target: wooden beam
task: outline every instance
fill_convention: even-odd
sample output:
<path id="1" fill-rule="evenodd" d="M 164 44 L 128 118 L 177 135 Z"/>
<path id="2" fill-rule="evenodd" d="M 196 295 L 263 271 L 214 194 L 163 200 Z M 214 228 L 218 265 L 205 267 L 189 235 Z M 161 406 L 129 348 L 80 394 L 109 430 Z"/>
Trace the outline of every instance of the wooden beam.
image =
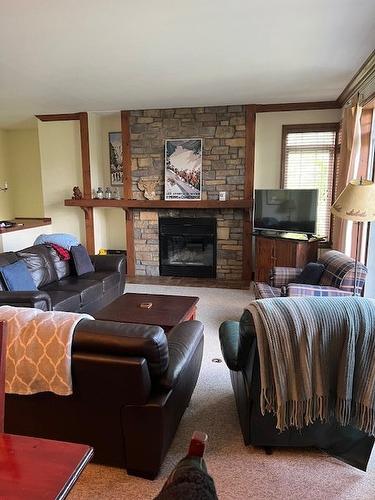
<path id="1" fill-rule="evenodd" d="M 80 120 L 81 117 L 81 113 L 70 113 L 68 114 L 55 114 L 39 115 L 35 115 L 38 119 L 44 122 L 55 121 L 63 121 Z"/>
<path id="2" fill-rule="evenodd" d="M 123 175 L 123 179 L 124 199 L 132 199 L 132 175 L 131 164 L 132 160 L 131 153 L 130 128 L 129 111 L 124 111 L 124 109 L 121 113 L 121 121 L 122 143 L 122 153 Z"/>
<path id="3" fill-rule="evenodd" d="M 287 103 L 265 104 L 256 104 L 256 113 L 272 112 L 293 111 L 315 110 L 334 109 L 338 109 L 342 107 L 338 101 L 319 101 L 315 102 L 309 102 Z"/>
<path id="4" fill-rule="evenodd" d="M 339 96 L 337 100 L 341 107 L 345 105 L 349 99 L 359 93 L 363 93 L 366 88 L 375 78 L 375 49 L 358 70 L 350 81 Z"/>
<path id="5" fill-rule="evenodd" d="M 86 247 L 89 254 L 91 255 L 95 253 L 94 227 L 93 220 L 93 207 L 81 207 L 84 212 L 85 216 L 86 243 Z"/>
<path id="6" fill-rule="evenodd" d="M 135 255 L 134 234 L 134 230 L 133 209 L 127 209 L 123 212 L 125 212 L 126 232 L 127 264 L 127 276 L 134 277 L 135 275 Z"/>
<path id="7" fill-rule="evenodd" d="M 91 190 L 91 178 L 90 159 L 89 142 L 88 119 L 88 113 L 84 112 L 80 114 L 80 131 L 81 149 L 82 171 L 83 190 L 84 198 L 91 198 L 92 195 Z"/>
<path id="8" fill-rule="evenodd" d="M 253 201 L 254 178 L 255 156 L 255 142 L 256 120 L 256 105 L 247 105 L 245 111 L 246 115 L 245 122 L 246 126 L 245 139 L 245 161 L 244 184 L 244 199 L 251 202 L 249 212 L 244 212 L 243 225 L 243 255 L 242 253 L 243 265 L 242 278 L 247 281 L 251 281 L 253 272 L 252 265 L 252 248 L 253 208 L 252 199 Z"/>

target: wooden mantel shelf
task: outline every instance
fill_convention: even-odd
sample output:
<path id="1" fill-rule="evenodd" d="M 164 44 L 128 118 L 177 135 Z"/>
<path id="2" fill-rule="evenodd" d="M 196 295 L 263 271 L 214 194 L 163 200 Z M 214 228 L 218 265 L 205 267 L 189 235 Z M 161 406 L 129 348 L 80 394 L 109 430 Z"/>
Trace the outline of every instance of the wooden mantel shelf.
<path id="1" fill-rule="evenodd" d="M 186 201 L 144 200 L 127 200 L 123 199 L 119 200 L 93 199 L 82 199 L 78 200 L 74 199 L 66 199 L 64 202 L 65 206 L 74 206 L 84 208 L 92 207 L 113 208 L 115 207 L 127 209 L 128 208 L 132 209 L 136 208 L 143 209 L 187 209 L 191 208 L 200 209 L 250 209 L 252 205 L 252 200 L 228 200 L 224 201 L 212 200 L 190 201 Z"/>

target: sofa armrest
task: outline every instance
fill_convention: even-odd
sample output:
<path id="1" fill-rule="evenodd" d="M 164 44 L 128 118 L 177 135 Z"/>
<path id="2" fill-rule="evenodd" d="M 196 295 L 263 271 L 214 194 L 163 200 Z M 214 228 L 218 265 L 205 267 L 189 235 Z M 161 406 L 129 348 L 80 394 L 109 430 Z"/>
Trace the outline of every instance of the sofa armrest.
<path id="1" fill-rule="evenodd" d="M 96 271 L 114 271 L 119 272 L 124 275 L 126 272 L 126 255 L 91 255 L 90 258 L 93 264 Z"/>
<path id="2" fill-rule="evenodd" d="M 273 268 L 271 274 L 270 279 L 270 283 L 272 287 L 280 288 L 292 282 L 295 278 L 301 274 L 303 268 L 283 267 L 278 266 Z"/>
<path id="3" fill-rule="evenodd" d="M 0 291 L 0 305 L 8 305 L 18 307 L 27 307 L 36 308 L 40 309 L 44 311 L 48 311 L 52 310 L 52 305 L 50 296 L 46 291 L 36 291 Z"/>
<path id="4" fill-rule="evenodd" d="M 330 286 L 313 285 L 303 284 L 299 284 L 291 283 L 286 286 L 286 296 L 290 297 L 307 296 L 316 296 L 318 297 L 329 296 L 333 297 L 338 296 L 350 296 L 354 293 L 341 290 L 337 288 Z"/>
<path id="5" fill-rule="evenodd" d="M 178 381 L 180 374 L 189 363 L 196 350 L 197 346 L 203 339 L 203 332 L 204 328 L 202 323 L 194 320 L 181 323 L 174 327 L 168 334 L 169 362 L 167 370 L 162 376 L 159 381 L 159 385 L 166 390 L 172 389 Z"/>

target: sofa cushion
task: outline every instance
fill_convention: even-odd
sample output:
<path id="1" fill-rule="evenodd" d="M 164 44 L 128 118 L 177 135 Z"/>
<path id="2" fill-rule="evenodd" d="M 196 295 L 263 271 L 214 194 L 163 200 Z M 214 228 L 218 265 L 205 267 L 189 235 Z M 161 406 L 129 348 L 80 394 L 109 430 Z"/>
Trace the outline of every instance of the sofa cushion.
<path id="1" fill-rule="evenodd" d="M 81 279 L 77 277 L 69 277 L 43 287 L 43 290 L 48 292 L 53 291 L 69 291 L 78 293 L 80 297 L 81 306 L 84 306 L 91 302 L 93 302 L 98 299 L 103 295 L 103 288 L 102 283 L 93 280 L 89 280 Z"/>
<path id="2" fill-rule="evenodd" d="M 48 292 L 49 296 L 50 294 L 52 306 L 52 310 L 58 311 L 77 312 L 80 310 L 80 294 L 72 291 L 54 291 L 52 290 Z"/>
<path id="3" fill-rule="evenodd" d="M 120 272 L 112 272 L 108 271 L 96 272 L 92 272 L 86 273 L 80 276 L 80 280 L 85 279 L 97 281 L 101 282 L 103 286 L 103 292 L 106 293 L 110 289 L 115 287 L 119 285 L 120 279 Z"/>
<path id="4" fill-rule="evenodd" d="M 0 268 L 0 272 L 5 283 L 8 291 L 33 291 L 37 290 L 36 286 L 30 273 L 24 261 L 21 260 L 7 265 Z"/>
<path id="5" fill-rule="evenodd" d="M 58 279 L 59 280 L 68 276 L 71 274 L 71 266 L 70 261 L 65 260 L 62 260 L 55 249 L 49 246 L 46 246 L 47 249 L 54 266 L 55 271 Z"/>
<path id="6" fill-rule="evenodd" d="M 37 288 L 39 288 L 49 284 L 57 280 L 57 275 L 51 258 L 48 249 L 43 245 L 36 245 L 17 252 L 17 256 L 25 262 L 31 274 Z"/>
<path id="7" fill-rule="evenodd" d="M 95 271 L 94 267 L 91 261 L 86 248 L 83 245 L 71 246 L 71 253 L 74 263 L 77 275 L 80 276 L 80 275 Z"/>

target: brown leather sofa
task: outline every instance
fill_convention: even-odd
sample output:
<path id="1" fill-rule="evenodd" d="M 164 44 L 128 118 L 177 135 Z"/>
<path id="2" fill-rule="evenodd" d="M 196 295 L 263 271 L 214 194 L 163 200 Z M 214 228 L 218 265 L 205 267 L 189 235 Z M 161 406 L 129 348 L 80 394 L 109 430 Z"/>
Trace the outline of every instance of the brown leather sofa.
<path id="1" fill-rule="evenodd" d="M 44 310 L 51 310 L 92 313 L 104 307 L 124 292 L 125 283 L 126 259 L 124 255 L 91 256 L 95 271 L 79 276 L 75 273 L 74 265 L 69 261 L 62 261 L 55 250 L 47 245 L 42 244 L 29 247 L 16 252 L 0 253 L 0 266 L 4 266 L 22 259 L 26 264 L 39 291 L 24 291 L 14 292 L 6 291 L 0 278 L 0 305 L 4 304 L 22 307 L 34 307 Z"/>
<path id="2" fill-rule="evenodd" d="M 151 478 L 156 476 L 176 431 L 180 420 L 189 402 L 199 374 L 203 349 L 203 325 L 197 321 L 188 321 L 177 326 L 165 334 L 161 327 L 92 320 L 82 320 L 75 329 L 72 353 L 73 394 L 69 396 L 60 396 L 50 393 L 42 393 L 24 396 L 7 394 L 5 409 L 5 432 L 90 444 L 95 449 L 94 461 L 112 466 L 125 467 L 129 473 Z"/>

